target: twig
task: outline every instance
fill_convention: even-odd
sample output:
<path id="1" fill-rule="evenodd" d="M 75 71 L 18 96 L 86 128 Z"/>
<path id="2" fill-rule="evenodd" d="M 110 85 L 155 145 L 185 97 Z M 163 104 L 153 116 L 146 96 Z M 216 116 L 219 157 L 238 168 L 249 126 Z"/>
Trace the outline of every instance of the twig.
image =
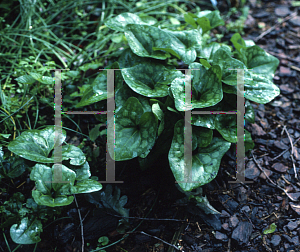
<path id="1" fill-rule="evenodd" d="M 169 221 L 182 222 L 186 222 L 186 220 L 172 219 L 165 219 L 149 218 L 133 217 L 129 217 L 118 215 L 113 214 L 108 212 L 106 212 L 107 214 L 112 216 L 121 218 L 136 219 L 146 220 L 153 221 Z"/>
<path id="2" fill-rule="evenodd" d="M 79 217 L 81 228 L 81 232 L 82 248 L 82 252 L 84 252 L 84 240 L 83 227 L 83 223 L 80 211 L 78 205 L 77 200 L 75 194 L 73 194 L 75 201 L 75 202 L 77 209 Z"/>
<path id="3" fill-rule="evenodd" d="M 246 217 L 252 225 L 253 228 L 255 229 L 256 228 L 254 224 L 253 224 L 251 220 L 248 216 L 244 210 L 242 210 L 242 212 Z"/>
<path id="4" fill-rule="evenodd" d="M 142 231 L 136 231 L 134 232 L 138 232 L 145 235 L 156 239 L 170 246 L 179 251 L 181 250 L 179 249 L 174 245 L 167 242 L 155 236 L 153 236 Z"/>
<path id="5" fill-rule="evenodd" d="M 284 151 L 280 154 L 271 160 L 272 161 L 276 160 L 278 158 L 284 154 L 288 151 L 290 151 L 288 150 L 292 147 L 290 147 Z M 297 145 L 296 144 L 300 139 L 300 137 L 294 142 L 293 146 Z"/>
<path id="6" fill-rule="evenodd" d="M 292 140 L 289 133 L 286 128 L 286 126 L 284 126 L 283 129 L 286 133 L 289 139 L 291 147 L 291 152 L 290 156 L 292 160 L 294 172 L 295 174 L 295 179 L 297 179 L 297 173 L 295 163 L 293 156 L 295 152 L 295 151 Z"/>
<path id="7" fill-rule="evenodd" d="M 227 252 L 230 252 L 231 246 L 231 238 L 229 238 L 228 243 L 228 247 Z"/>
<path id="8" fill-rule="evenodd" d="M 267 34 L 269 33 L 284 22 L 296 16 L 297 16 L 297 11 L 293 13 L 283 19 L 279 22 L 278 22 L 273 26 L 261 34 L 261 35 L 254 39 L 255 43 L 256 42 L 266 35 Z"/>
<path id="9" fill-rule="evenodd" d="M 266 50 L 268 53 L 280 58 L 285 59 L 289 61 L 296 62 L 294 63 L 299 63 L 299 60 L 296 60 L 292 58 L 285 55 L 283 55 L 276 53 Z"/>
<path id="10" fill-rule="evenodd" d="M 291 66 L 289 67 L 295 70 L 300 72 L 300 68 L 299 68 L 295 66 Z"/>
<path id="11" fill-rule="evenodd" d="M 270 179 L 270 178 L 262 168 L 257 161 L 253 154 L 253 149 L 252 151 L 252 155 L 253 159 L 258 167 L 264 174 L 269 181 L 276 187 L 281 190 L 287 195 L 289 199 L 293 201 L 298 201 L 296 200 L 295 200 L 289 195 L 287 191 L 279 186 L 274 182 Z"/>

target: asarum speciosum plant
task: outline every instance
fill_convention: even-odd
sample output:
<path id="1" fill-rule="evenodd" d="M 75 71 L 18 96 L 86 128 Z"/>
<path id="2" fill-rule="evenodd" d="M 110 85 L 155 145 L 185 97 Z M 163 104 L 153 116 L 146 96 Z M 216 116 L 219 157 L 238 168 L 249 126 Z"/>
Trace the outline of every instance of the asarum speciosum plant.
<path id="1" fill-rule="evenodd" d="M 252 41 L 244 41 L 238 33 L 234 34 L 231 39 L 234 48 L 224 43 L 211 42 L 208 31 L 224 23 L 218 11 L 203 11 L 196 14 L 189 13 L 184 15 L 186 24 L 175 30 L 165 29 L 155 26 L 157 20 L 152 17 L 143 15 L 139 16 L 131 13 L 124 13 L 108 20 L 105 24 L 110 28 L 123 34 L 123 42 L 129 46 L 125 49 L 121 48 L 119 58 L 108 69 L 122 69 L 115 72 L 115 146 L 114 153 L 110 153 L 116 161 L 130 160 L 137 157 L 142 167 L 149 166 L 163 153 L 168 154 L 169 163 L 176 181 L 184 181 L 185 170 L 184 163 L 184 113 L 186 109 L 185 104 L 185 75 L 178 69 L 178 62 L 182 64 L 180 68 L 199 69 L 191 71 L 192 98 L 191 99 L 192 111 L 237 111 L 237 72 L 229 69 L 244 69 L 245 120 L 254 123 L 254 111 L 249 101 L 264 104 L 269 102 L 280 94 L 280 89 L 271 81 L 280 61 L 266 52 Z M 222 157 L 237 140 L 237 115 L 215 114 L 204 115 L 192 115 L 192 179 L 200 183 L 178 183 L 182 190 L 188 192 L 212 181 L 217 175 Z M 103 101 L 107 98 L 107 85 L 106 70 L 98 75 L 90 88 L 86 90 L 76 107 L 82 107 L 96 102 Z M 245 130 L 245 151 L 252 149 L 254 145 L 249 132 Z"/>

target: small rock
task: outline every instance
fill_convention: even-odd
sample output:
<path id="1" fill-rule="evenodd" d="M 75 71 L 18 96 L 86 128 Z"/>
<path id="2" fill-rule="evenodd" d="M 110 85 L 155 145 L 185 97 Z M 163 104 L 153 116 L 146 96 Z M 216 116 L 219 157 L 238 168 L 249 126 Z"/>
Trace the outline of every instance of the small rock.
<path id="1" fill-rule="evenodd" d="M 260 170 L 257 168 L 255 163 L 252 160 L 248 162 L 245 170 L 245 177 L 249 179 L 253 179 L 259 176 L 260 174 Z"/>
<path id="2" fill-rule="evenodd" d="M 229 213 L 224 210 L 222 210 L 221 215 L 221 217 L 230 217 Z"/>
<path id="3" fill-rule="evenodd" d="M 274 146 L 280 149 L 284 150 L 288 149 L 288 146 L 282 142 L 278 140 L 277 140 L 275 141 L 274 142 Z"/>
<path id="4" fill-rule="evenodd" d="M 248 206 L 244 206 L 241 210 L 246 212 L 247 213 L 251 211 L 250 207 Z"/>
<path id="5" fill-rule="evenodd" d="M 272 165 L 272 168 L 277 171 L 280 172 L 284 173 L 285 172 L 288 170 L 288 166 L 286 166 L 281 163 L 276 163 Z"/>
<path id="6" fill-rule="evenodd" d="M 249 222 L 245 221 L 241 221 L 243 222 L 239 222 L 238 226 L 234 229 L 232 235 L 232 239 L 233 239 L 239 242 L 240 246 L 242 244 L 247 244 L 252 233 L 253 229 L 252 225 Z"/>
<path id="7" fill-rule="evenodd" d="M 265 168 L 264 168 L 263 169 L 269 178 L 272 174 L 274 173 L 270 170 Z M 266 175 L 262 172 L 261 173 L 259 176 L 260 178 L 265 179 L 266 179 Z"/>
<path id="8" fill-rule="evenodd" d="M 275 10 L 275 14 L 280 17 L 284 17 L 291 13 L 291 12 L 287 6 L 278 6 Z"/>
<path id="9" fill-rule="evenodd" d="M 293 243 L 293 241 L 291 237 L 285 234 L 282 234 L 282 238 L 283 236 L 289 243 Z"/>
<path id="10" fill-rule="evenodd" d="M 290 23 L 295 26 L 300 26 L 300 17 L 298 16 L 295 17 L 291 19 L 290 18 Z"/>
<path id="11" fill-rule="evenodd" d="M 239 220 L 236 216 L 232 216 L 231 218 L 230 216 L 229 223 L 231 227 L 236 227 L 239 222 Z"/>
<path id="12" fill-rule="evenodd" d="M 299 244 L 299 237 L 298 236 L 294 236 L 292 239 L 292 241 L 297 247 Z"/>
<path id="13" fill-rule="evenodd" d="M 291 76 L 292 74 L 292 72 L 290 68 L 286 67 L 280 66 L 279 71 L 279 75 L 282 76 Z"/>
<path id="14" fill-rule="evenodd" d="M 222 226 L 223 229 L 227 231 L 230 231 L 231 230 L 228 223 L 223 223 Z"/>
<path id="15" fill-rule="evenodd" d="M 290 221 L 287 225 L 287 227 L 291 230 L 293 230 L 297 228 L 298 224 L 296 221 L 292 222 L 294 221 Z"/>
<path id="16" fill-rule="evenodd" d="M 281 237 L 278 235 L 273 235 L 270 242 L 273 246 L 278 246 L 281 240 Z"/>
<path id="17" fill-rule="evenodd" d="M 229 195 L 218 195 L 218 198 L 221 203 L 227 211 L 231 214 L 233 214 L 239 205 L 236 201 L 232 200 Z"/>
<path id="18" fill-rule="evenodd" d="M 252 129 L 252 134 L 256 136 L 265 136 L 266 134 L 266 133 L 260 126 L 255 123 L 251 125 Z"/>
<path id="19" fill-rule="evenodd" d="M 218 231 L 216 231 L 215 236 L 216 239 L 224 241 L 227 241 L 228 239 L 227 235 L 222 233 Z"/>
<path id="20" fill-rule="evenodd" d="M 250 27 L 254 27 L 254 26 L 256 22 L 254 18 L 250 15 L 248 15 L 246 20 L 244 24 L 245 26 Z"/>
<path id="21" fill-rule="evenodd" d="M 279 86 L 281 91 L 281 93 L 286 94 L 290 94 L 294 92 L 295 91 L 292 87 L 291 89 L 288 84 L 283 84 Z"/>
<path id="22" fill-rule="evenodd" d="M 268 12 L 264 11 L 260 11 L 252 16 L 255 18 L 264 18 L 269 16 L 270 14 Z"/>

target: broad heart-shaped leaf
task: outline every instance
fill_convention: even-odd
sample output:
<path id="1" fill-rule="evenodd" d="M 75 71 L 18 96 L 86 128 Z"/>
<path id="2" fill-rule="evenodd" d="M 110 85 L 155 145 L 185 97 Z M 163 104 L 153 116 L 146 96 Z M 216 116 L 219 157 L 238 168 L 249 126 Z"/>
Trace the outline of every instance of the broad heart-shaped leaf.
<path id="1" fill-rule="evenodd" d="M 81 149 L 75 146 L 71 145 L 65 145 L 63 146 L 62 147 L 62 160 L 69 160 L 70 158 L 70 164 L 73 165 L 82 165 L 86 162 L 86 158 L 84 154 L 81 150 Z M 53 156 L 54 158 L 54 154 L 53 152 Z"/>
<path id="2" fill-rule="evenodd" d="M 198 39 L 201 39 L 197 31 L 188 31 L 174 32 L 154 27 L 143 25 L 130 24 L 125 27 L 125 35 L 130 47 L 135 54 L 142 57 L 147 57 L 159 59 L 166 59 L 170 53 L 179 58 L 183 61 L 188 64 L 195 61 L 196 57 L 196 50 L 199 46 Z"/>
<path id="3" fill-rule="evenodd" d="M 230 115 L 224 114 L 218 114 L 217 116 L 216 114 L 215 126 L 218 131 L 223 137 L 223 138 L 229 142 L 234 143 L 238 142 L 237 141 L 237 115 L 228 114 Z"/>
<path id="4" fill-rule="evenodd" d="M 181 58 L 184 62 L 188 64 L 196 60 L 193 60 L 195 57 L 196 59 L 197 51 L 201 50 L 202 44 L 202 37 L 200 33 L 197 29 L 180 31 L 172 31 L 164 29 L 163 31 L 165 31 L 173 35 L 179 39 L 185 46 L 189 55 L 185 55 L 186 60 L 184 60 L 181 55 Z"/>
<path id="5" fill-rule="evenodd" d="M 76 173 L 76 180 L 82 180 L 89 179 L 90 175 L 91 177 L 90 167 L 88 161 L 87 161 L 82 165 L 78 166 L 72 165 L 67 166 Z"/>
<path id="6" fill-rule="evenodd" d="M 11 226 L 10 231 L 10 235 L 13 241 L 18 244 L 32 244 L 37 243 L 41 241 L 40 234 L 43 231 L 41 221 L 36 219 L 30 220 L 26 217 L 22 219 L 20 224 L 15 224 Z"/>
<path id="7" fill-rule="evenodd" d="M 123 32 L 124 31 L 124 27 L 128 24 L 132 24 L 149 25 L 154 25 L 157 21 L 155 18 L 151 17 L 141 19 L 138 15 L 131 13 L 123 13 L 119 15 L 106 21 L 105 24 L 105 25 L 114 30 L 121 31 Z M 144 21 L 148 20 L 147 21 L 147 22 Z"/>
<path id="8" fill-rule="evenodd" d="M 140 103 L 137 98 L 131 96 L 126 102 L 124 106 L 116 113 L 115 128 L 115 146 L 114 155 L 110 154 L 117 161 L 128 160 L 136 157 L 140 155 L 153 147 L 156 137 L 157 124 L 158 124 L 156 116 L 151 112 L 143 113 L 143 109 Z"/>
<path id="9" fill-rule="evenodd" d="M 140 63 L 144 63 L 145 61 L 146 60 L 142 57 L 140 57 L 134 53 L 132 51 L 130 48 L 128 48 L 124 50 L 120 56 L 119 60 L 118 58 L 118 64 L 119 62 L 120 69 L 127 68 L 129 68 L 135 65 Z"/>
<path id="10" fill-rule="evenodd" d="M 168 85 L 177 77 L 182 76 L 182 73 L 180 71 L 174 70 L 167 68 L 163 65 L 151 63 L 145 63 L 134 66 L 130 68 L 126 68 L 121 70 L 124 79 L 127 84 L 132 90 L 141 95 L 148 97 L 163 97 L 168 95 Z"/>
<path id="11" fill-rule="evenodd" d="M 100 72 L 95 79 L 92 84 L 85 89 L 80 102 L 75 106 L 76 108 L 81 107 L 82 107 L 107 99 L 107 71 L 103 70 L 105 71 Z M 121 74 L 117 71 L 115 75 L 115 78 L 114 89 L 117 90 L 121 87 L 123 80 Z M 109 68 L 110 69 L 119 69 L 119 65 L 118 62 L 114 62 Z"/>
<path id="12" fill-rule="evenodd" d="M 209 107 L 214 105 L 221 101 L 223 97 L 222 85 L 221 80 L 221 70 L 219 66 L 213 66 L 207 70 L 199 63 L 194 63 L 189 66 L 193 69 L 199 68 L 201 70 L 192 70 L 192 93 L 193 91 L 192 100 L 192 109 Z M 171 90 L 173 95 L 175 99 L 175 106 L 178 111 L 186 111 L 185 98 L 185 79 L 182 77 L 174 79 L 174 80 L 171 84 Z"/>
<path id="13" fill-rule="evenodd" d="M 32 192 L 32 196 L 37 204 L 39 205 L 43 205 L 51 207 L 64 206 L 71 204 L 73 202 L 74 198 L 73 196 L 61 195 L 58 196 L 54 198 L 50 195 L 49 194 L 45 195 L 40 192 L 40 191 L 35 190 L 33 191 Z"/>
<path id="14" fill-rule="evenodd" d="M 8 149 L 14 153 L 26 159 L 37 162 L 48 163 L 54 163 L 54 159 L 49 157 L 48 156 L 54 147 L 55 131 L 55 126 L 49 126 L 42 130 L 29 130 L 24 132 L 18 137 L 14 140 L 9 143 Z M 62 144 L 66 137 L 66 131 L 62 130 L 61 138 L 59 144 Z"/>
<path id="15" fill-rule="evenodd" d="M 197 143 L 197 147 L 200 148 L 206 147 L 211 143 L 213 135 L 213 131 L 210 129 L 202 127 L 192 127 L 193 138 L 195 136 Z"/>
<path id="16" fill-rule="evenodd" d="M 249 68 L 253 69 L 254 73 L 261 74 L 270 79 L 272 79 L 277 68 L 279 64 L 279 60 L 275 57 L 269 54 L 257 45 L 245 48 L 241 48 L 241 53 L 245 55 L 247 68 Z"/>
<path id="17" fill-rule="evenodd" d="M 263 104 L 267 103 L 274 99 L 274 98 L 280 94 L 280 89 L 273 83 L 268 79 L 261 74 L 258 74 L 252 73 L 252 80 L 245 80 L 245 98 L 258 103 Z"/>
<path id="18" fill-rule="evenodd" d="M 94 180 L 90 179 L 86 179 L 88 180 L 78 181 L 75 185 L 71 187 L 71 193 L 75 194 L 84 193 L 89 193 L 101 190 L 102 189 L 102 185 L 98 182 Z"/>
<path id="19" fill-rule="evenodd" d="M 127 84 L 124 84 L 116 93 L 115 98 L 116 108 L 115 113 L 116 113 L 123 107 L 127 100 L 131 97 L 135 97 L 138 99 L 142 106 L 144 112 L 152 112 L 151 107 L 149 103 L 149 99 L 146 97 L 139 94 L 135 92 L 130 88 L 129 88 Z"/>
<path id="20" fill-rule="evenodd" d="M 253 108 L 250 102 L 248 102 L 250 101 L 246 99 L 245 104 L 245 118 L 248 122 L 253 123 L 255 122 L 255 113 Z"/>
<path id="21" fill-rule="evenodd" d="M 222 44 L 215 42 L 213 42 L 207 45 L 204 45 L 200 51 L 199 50 L 197 56 L 203 58 L 208 59 L 206 60 L 212 59 L 213 55 L 221 48 L 227 52 L 229 55 L 231 52 L 231 51 L 230 47 L 224 44 Z"/>
<path id="22" fill-rule="evenodd" d="M 221 66 L 222 72 L 222 82 L 223 82 L 229 85 L 237 85 L 237 70 L 235 69 L 246 69 L 246 67 L 244 63 L 238 60 L 231 57 L 227 50 L 225 50 L 222 48 L 220 48 L 213 54 L 212 59 L 212 64 Z M 244 71 L 244 79 L 251 79 L 251 75 L 248 71 Z"/>
<path id="23" fill-rule="evenodd" d="M 192 125 L 199 126 L 211 129 L 215 129 L 215 120 L 216 116 L 214 115 L 206 115 L 192 114 L 192 117 L 191 121 Z"/>
<path id="24" fill-rule="evenodd" d="M 214 137 L 211 142 L 207 147 L 203 148 L 198 148 L 198 152 L 192 156 L 192 176 L 188 176 L 190 178 L 194 181 L 188 182 L 190 181 L 184 182 L 185 178 L 186 169 L 184 161 L 184 120 L 181 120 L 176 123 L 174 130 L 174 134 L 171 147 L 168 156 L 169 161 L 171 169 L 175 178 L 177 182 L 183 182 L 178 185 L 185 191 L 190 191 L 198 187 L 208 183 L 215 178 L 218 172 L 221 159 L 230 147 L 231 143 L 227 142 L 222 138 Z"/>
<path id="25" fill-rule="evenodd" d="M 225 24 L 223 20 L 220 16 L 220 12 L 216 10 L 215 11 L 211 11 L 207 10 L 206 11 L 202 11 L 197 14 L 198 19 L 196 20 L 197 22 L 201 27 L 204 33 L 218 26 L 223 25 Z"/>
<path id="26" fill-rule="evenodd" d="M 57 170 L 53 164 L 52 168 L 42 164 L 36 164 L 33 168 L 30 175 L 30 179 L 36 182 L 36 189 L 42 193 L 45 194 L 49 194 L 51 197 L 51 190 L 52 188 L 55 192 L 56 190 L 56 195 L 66 194 L 61 191 L 58 194 L 58 192 L 63 186 L 64 191 L 66 189 L 64 186 L 70 187 L 69 186 L 69 185 L 73 185 L 75 181 L 76 176 L 75 172 L 63 165 L 61 167 L 61 171 Z M 69 190 L 67 194 L 71 194 Z M 64 182 L 59 182 L 61 180 Z M 52 183 L 48 182 L 52 181 Z"/>
<path id="27" fill-rule="evenodd" d="M 71 194 L 71 186 L 74 185 L 76 175 L 75 172 L 63 165 L 61 171 L 56 170 L 54 164 L 51 168 L 45 165 L 40 164 L 36 164 L 33 168 L 30 175 L 30 179 L 34 181 L 36 186 L 36 190 L 32 191 L 32 195 L 36 203 L 40 205 L 44 205 L 52 207 L 59 206 L 69 205 L 74 200 L 73 196 L 67 196 Z M 63 181 L 56 183 L 56 181 L 61 179 Z"/>
<path id="28" fill-rule="evenodd" d="M 76 108 L 81 107 L 82 107 L 98 102 L 107 99 L 107 72 L 105 71 L 101 71 L 103 72 L 99 73 L 93 82 L 85 91 L 82 97 L 80 102 L 75 106 Z"/>

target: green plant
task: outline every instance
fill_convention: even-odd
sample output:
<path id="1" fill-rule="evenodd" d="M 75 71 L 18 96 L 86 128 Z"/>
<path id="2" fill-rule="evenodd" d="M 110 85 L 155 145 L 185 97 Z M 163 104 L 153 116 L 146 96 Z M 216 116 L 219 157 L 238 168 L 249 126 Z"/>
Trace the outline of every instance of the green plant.
<path id="1" fill-rule="evenodd" d="M 187 23 L 184 27 L 180 25 L 180 30 L 163 29 L 155 26 L 153 20 L 146 22 L 136 15 L 131 13 L 124 13 L 105 22 L 107 26 L 124 34 L 129 45 L 109 68 L 115 68 L 118 63 L 122 78 L 116 77 L 115 88 L 115 146 L 114 153 L 109 153 L 118 161 L 138 158 L 142 166 L 149 166 L 163 153 L 168 154 L 170 167 L 177 181 L 184 181 L 185 176 L 184 155 L 184 114 L 186 110 L 185 97 L 185 76 L 177 70 L 173 58 L 180 60 L 186 68 L 197 69 L 191 71 L 192 81 L 192 92 L 191 105 L 193 111 L 232 111 L 237 110 L 236 104 L 237 82 L 237 71 L 233 71 L 229 68 L 244 69 L 244 91 L 246 112 L 245 117 L 246 121 L 254 122 L 254 112 L 249 100 L 263 104 L 271 101 L 280 93 L 279 88 L 270 81 L 279 63 L 278 59 L 270 55 L 251 41 L 244 41 L 238 33 L 234 34 L 231 41 L 236 49 L 222 43 L 211 42 L 208 32 L 219 25 L 225 25 L 218 11 L 203 11 L 195 14 L 185 13 L 184 18 Z M 237 140 L 236 115 L 192 115 L 192 172 L 194 183 L 178 183 L 184 191 L 190 191 L 211 181 L 216 177 L 222 157 Z M 104 101 L 107 96 L 106 74 L 102 72 L 97 77 L 89 89 L 84 92 L 81 100 L 77 107 L 84 106 L 100 101 Z M 246 152 L 254 146 L 249 131 L 245 131 L 245 140 Z"/>
<path id="2" fill-rule="evenodd" d="M 30 168 L 30 179 L 35 182 L 35 188 L 32 192 L 32 196 L 34 200 L 31 204 L 55 208 L 56 207 L 70 205 L 74 199 L 74 194 L 95 192 L 102 189 L 102 185 L 95 180 L 89 179 L 91 175 L 89 165 L 83 153 L 79 148 L 72 145 L 63 145 L 61 153 L 62 159 L 55 162 L 62 161 L 61 171 L 54 165 L 55 158 L 53 149 L 56 144 L 61 145 L 66 137 L 66 133 L 63 129 L 60 139 L 55 139 L 55 126 L 49 126 L 42 130 L 29 130 L 24 132 L 8 145 L 8 149 L 12 152 L 21 157 L 18 163 L 14 162 L 6 169 L 7 162 L 1 161 L 3 167 L 4 175 L 11 177 L 15 177 L 21 175 L 27 167 L 22 163 L 22 158 L 35 162 L 34 166 Z M 17 218 L 18 222 L 11 227 L 11 237 L 14 242 L 21 244 L 30 244 L 40 241 L 39 234 L 42 230 L 42 225 L 37 216 L 33 214 L 31 217 L 21 215 L 22 218 Z M 0 158 L 4 155 L 0 153 Z M 8 207 L 12 203 L 7 203 Z"/>

